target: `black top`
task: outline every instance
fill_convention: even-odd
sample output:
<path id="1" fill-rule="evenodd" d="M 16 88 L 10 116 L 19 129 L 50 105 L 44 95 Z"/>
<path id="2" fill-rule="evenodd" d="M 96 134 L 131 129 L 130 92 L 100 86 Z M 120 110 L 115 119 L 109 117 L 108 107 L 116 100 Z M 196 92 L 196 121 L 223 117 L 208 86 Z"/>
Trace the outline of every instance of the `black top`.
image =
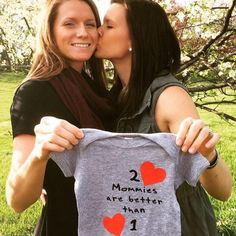
<path id="1" fill-rule="evenodd" d="M 181 236 L 217 236 L 216 221 L 211 203 L 209 198 L 199 181 L 196 187 L 190 186 L 186 181 L 176 190 L 176 195 L 181 211 Z M 177 86 L 182 88 L 187 91 L 187 89 L 174 77 L 170 74 L 166 74 L 156 78 L 151 84 L 147 90 L 144 97 L 143 101 L 138 110 L 138 111 L 131 116 L 127 117 L 122 117 L 118 122 L 116 132 L 129 132 L 150 133 L 161 132 L 159 128 L 156 123 L 155 116 L 155 108 L 159 97 L 166 88 L 172 86 Z"/>
<path id="2" fill-rule="evenodd" d="M 47 166 L 44 181 L 44 187 L 47 191 L 48 201 L 44 208 L 40 219 L 35 231 L 35 235 L 52 236 L 72 236 L 77 235 L 77 222 L 78 216 L 74 191 L 74 178 L 66 178 L 63 174 L 58 166 L 51 160 L 49 160 Z M 76 120 L 58 96 L 48 81 L 43 81 L 29 80 L 22 84 L 18 89 L 15 94 L 11 108 L 11 117 L 13 136 L 14 137 L 20 134 L 29 134 L 34 135 L 34 126 L 38 124 L 43 116 L 54 116 L 58 118 L 64 119 L 73 124 L 79 126 Z"/>

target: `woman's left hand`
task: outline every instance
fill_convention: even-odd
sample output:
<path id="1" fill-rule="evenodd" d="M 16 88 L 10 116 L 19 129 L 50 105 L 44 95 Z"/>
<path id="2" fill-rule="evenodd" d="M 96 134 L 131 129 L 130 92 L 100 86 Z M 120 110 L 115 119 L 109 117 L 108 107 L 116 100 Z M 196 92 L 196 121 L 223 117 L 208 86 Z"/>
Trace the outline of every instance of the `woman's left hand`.
<path id="1" fill-rule="evenodd" d="M 181 123 L 178 130 L 176 140 L 176 144 L 182 148 L 180 149 L 184 152 L 188 152 L 192 154 L 199 152 L 205 157 L 209 160 L 210 160 L 214 157 L 216 152 L 215 149 L 216 145 L 219 141 L 220 137 L 218 133 L 213 133 L 208 126 L 206 126 L 202 120 L 198 119 L 194 119 L 190 117 L 189 117 L 184 120 Z"/>

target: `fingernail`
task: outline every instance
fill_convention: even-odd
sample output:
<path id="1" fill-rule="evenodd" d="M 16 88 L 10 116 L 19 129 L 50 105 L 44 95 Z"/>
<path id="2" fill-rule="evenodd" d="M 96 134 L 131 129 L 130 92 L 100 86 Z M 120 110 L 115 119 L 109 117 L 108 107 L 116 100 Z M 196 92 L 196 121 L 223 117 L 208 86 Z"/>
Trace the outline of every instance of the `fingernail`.
<path id="1" fill-rule="evenodd" d="M 178 138 L 176 141 L 176 145 L 179 146 L 181 146 L 182 142 L 182 139 Z"/>
<path id="2" fill-rule="evenodd" d="M 79 140 L 77 139 L 76 138 L 73 144 L 76 145 L 79 143 Z"/>
<path id="3" fill-rule="evenodd" d="M 78 132 L 77 135 L 78 138 L 83 138 L 84 137 L 84 133 L 82 132 Z"/>
<path id="4" fill-rule="evenodd" d="M 189 149 L 189 153 L 194 154 L 196 151 L 196 149 L 192 147 L 192 148 Z"/>
<path id="5" fill-rule="evenodd" d="M 181 150 L 184 152 L 187 152 L 187 146 L 183 146 Z"/>
<path id="6" fill-rule="evenodd" d="M 209 140 L 205 145 L 206 148 L 211 148 L 212 146 L 212 144 Z"/>

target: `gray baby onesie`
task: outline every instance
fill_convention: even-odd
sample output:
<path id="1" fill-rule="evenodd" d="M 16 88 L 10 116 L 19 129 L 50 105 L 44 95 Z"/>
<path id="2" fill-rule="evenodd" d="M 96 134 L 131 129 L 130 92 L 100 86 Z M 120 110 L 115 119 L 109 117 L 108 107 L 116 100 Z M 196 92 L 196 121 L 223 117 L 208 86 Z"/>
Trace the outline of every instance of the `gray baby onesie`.
<path id="1" fill-rule="evenodd" d="M 80 236 L 171 236 L 181 236 L 180 209 L 175 194 L 176 190 L 180 184 L 186 181 L 191 185 L 195 186 L 201 173 L 202 173 L 210 163 L 199 154 L 191 155 L 184 153 L 176 146 L 175 141 L 176 135 L 167 133 L 147 134 L 126 134 L 114 133 L 93 129 L 82 129 L 85 135 L 81 142 L 72 149 L 59 153 L 52 153 L 51 157 L 59 166 L 66 177 L 75 176 L 75 191 L 79 215 L 78 232 Z"/>

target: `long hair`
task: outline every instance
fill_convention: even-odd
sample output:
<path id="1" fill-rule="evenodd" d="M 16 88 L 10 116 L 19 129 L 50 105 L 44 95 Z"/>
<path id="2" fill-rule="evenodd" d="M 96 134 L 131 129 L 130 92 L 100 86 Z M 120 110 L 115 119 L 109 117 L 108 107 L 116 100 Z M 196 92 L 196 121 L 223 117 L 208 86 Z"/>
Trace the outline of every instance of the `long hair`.
<path id="1" fill-rule="evenodd" d="M 48 0 L 45 7 L 45 10 L 37 40 L 36 50 L 31 68 L 27 76 L 27 79 L 48 79 L 53 77 L 59 74 L 62 70 L 68 66 L 66 59 L 62 56 L 55 42 L 53 33 L 53 29 L 60 5 L 64 2 L 69 0 Z M 92 77 L 102 86 L 104 87 L 105 83 L 105 75 L 103 63 L 101 59 L 98 59 L 93 56 L 84 64 L 84 69 L 89 72 Z M 87 3 L 90 7 L 95 17 L 97 26 L 98 28 L 101 24 L 97 8 L 92 0 L 77 0 Z M 80 14 L 80 12 L 77 13 Z"/>
<path id="2" fill-rule="evenodd" d="M 111 3 L 119 3 L 124 5 L 126 9 L 126 16 L 132 43 L 132 58 L 131 73 L 128 85 L 121 100 L 122 111 L 122 115 L 132 115 L 139 107 L 143 99 L 147 89 L 155 78 L 163 71 L 174 73 L 179 69 L 180 63 L 180 51 L 179 42 L 164 10 L 158 3 L 153 0 L 111 0 Z"/>

